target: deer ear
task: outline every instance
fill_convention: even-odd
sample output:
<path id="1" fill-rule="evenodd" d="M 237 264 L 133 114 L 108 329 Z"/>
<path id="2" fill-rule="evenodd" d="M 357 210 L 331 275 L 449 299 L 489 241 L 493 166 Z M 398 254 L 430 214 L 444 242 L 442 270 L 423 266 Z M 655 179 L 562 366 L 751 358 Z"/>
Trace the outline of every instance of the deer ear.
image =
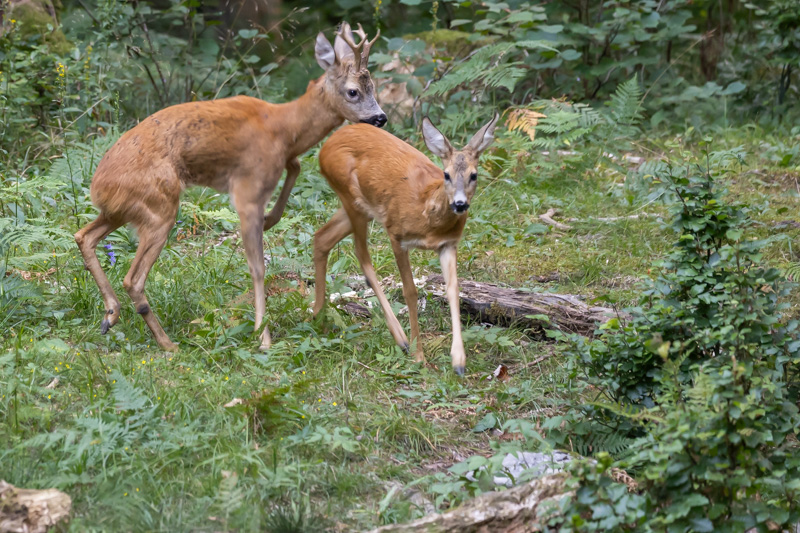
<path id="1" fill-rule="evenodd" d="M 493 134 L 499 118 L 499 113 L 495 113 L 494 117 L 474 135 L 467 146 L 478 154 L 482 153 L 494 140 Z"/>
<path id="2" fill-rule="evenodd" d="M 343 63 L 346 60 L 355 60 L 355 55 L 352 49 L 342 37 L 337 34 L 337 35 L 334 41 L 334 48 L 336 59 L 339 63 Z M 347 22 L 343 22 L 341 30 L 352 41 L 353 38 L 351 28 Z"/>
<path id="3" fill-rule="evenodd" d="M 447 138 L 437 129 L 426 116 L 423 120 L 422 127 L 423 137 L 427 146 L 431 152 L 443 160 L 449 158 L 451 155 L 453 150 L 451 145 Z"/>
<path id="4" fill-rule="evenodd" d="M 336 57 L 334 49 L 321 31 L 317 36 L 315 44 L 315 57 L 320 67 L 327 72 L 335 63 Z"/>

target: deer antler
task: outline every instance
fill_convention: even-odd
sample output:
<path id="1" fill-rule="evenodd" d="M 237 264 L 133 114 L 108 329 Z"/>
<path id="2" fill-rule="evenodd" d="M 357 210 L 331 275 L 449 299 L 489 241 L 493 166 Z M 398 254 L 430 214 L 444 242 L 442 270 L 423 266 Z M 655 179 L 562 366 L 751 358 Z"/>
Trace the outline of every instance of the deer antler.
<path id="1" fill-rule="evenodd" d="M 352 37 L 352 32 L 349 24 L 344 21 L 337 35 L 341 37 L 350 47 L 353 51 L 354 55 L 354 70 L 359 71 L 362 65 L 367 66 L 370 48 L 376 42 L 380 35 L 380 29 L 372 41 L 367 40 L 367 36 L 359 22 L 358 28 L 355 32 L 360 38 L 360 42 L 356 45 Z"/>
<path id="2" fill-rule="evenodd" d="M 362 53 L 362 62 L 366 68 L 368 63 L 368 59 L 371 47 L 377 41 L 380 36 L 380 29 L 378 29 L 376 35 L 371 41 L 367 41 Z M 366 35 L 362 29 L 359 22 L 359 34 L 362 38 L 362 40 L 366 41 Z"/>

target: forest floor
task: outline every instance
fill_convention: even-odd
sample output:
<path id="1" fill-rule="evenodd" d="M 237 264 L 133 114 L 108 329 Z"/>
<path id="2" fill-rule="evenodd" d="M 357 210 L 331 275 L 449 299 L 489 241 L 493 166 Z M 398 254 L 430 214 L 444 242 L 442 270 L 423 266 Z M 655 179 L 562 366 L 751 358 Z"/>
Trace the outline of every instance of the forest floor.
<path id="1" fill-rule="evenodd" d="M 121 284 L 137 245 L 132 229 L 120 229 L 111 236 L 115 264 L 102 249 L 104 267 L 123 304 L 122 320 L 105 336 L 100 335 L 102 301 L 77 252 L 43 260 L 40 268 L 22 274 L 37 280 L 48 298 L 15 333 L 0 340 L 1 478 L 24 487 L 59 486 L 74 499 L 71 530 L 189 531 L 264 530 L 270 524 L 306 520 L 305 530 L 357 531 L 422 515 L 424 508 L 390 492 L 413 483 L 432 503 L 454 502 L 443 480 L 449 466 L 475 455 L 491 455 L 501 432 L 484 429 L 514 418 L 532 422 L 544 437 L 558 425 L 558 415 L 581 399 L 562 352 L 567 344 L 534 339 L 521 330 L 492 327 L 464 320 L 468 375 L 460 379 L 450 368 L 449 310 L 428 296 L 420 318 L 427 364 L 419 366 L 395 346 L 380 312 L 366 319 L 329 309 L 327 325 L 312 319 L 309 308 L 313 294 L 305 280 L 313 278 L 312 235 L 333 213 L 338 202 L 317 171 L 316 149 L 302 159 L 303 171 L 283 219 L 266 237 L 268 305 L 266 319 L 275 340 L 271 350 L 261 353 L 252 332 L 252 300 L 249 274 L 227 198 L 202 189 L 188 191 L 175 230 L 148 280 L 147 293 L 152 307 L 180 351 L 163 353 L 131 306 Z M 638 302 L 641 280 L 652 275 L 676 236 L 664 224 L 668 208 L 649 195 L 647 183 L 626 182 L 626 175 L 603 160 L 584 166 L 553 160 L 540 175 L 533 166 L 482 174 L 459 251 L 459 277 L 540 291 L 574 294 L 620 308 Z M 781 268 L 798 260 L 800 174 L 767 160 L 762 141 L 744 132 L 730 132 L 725 146 L 745 145 L 748 163 L 723 178 L 731 199 L 750 203 L 756 221 L 748 237 L 785 236 L 768 246 L 763 262 Z M 331 252 L 329 294 L 347 292 L 346 279 L 360 274 L 350 238 Z M 369 245 L 379 277 L 398 276 L 388 241 L 379 225 L 373 224 Z M 415 278 L 440 273 L 435 253 L 413 251 Z M 572 226 L 568 231 L 547 227 L 538 216 L 557 207 L 557 219 Z M 72 217 L 66 205 L 61 225 L 72 233 L 92 217 Z M 508 381 L 486 379 L 501 364 L 508 368 Z M 399 289 L 388 293 L 396 312 L 404 306 Z M 649 216 L 598 222 L 597 217 L 623 217 L 645 213 Z M 800 298 L 795 291 L 790 312 L 797 317 Z M 661 155 L 642 148 L 636 155 L 652 159 Z M 562 447 L 582 454 L 580 442 Z M 525 444 L 534 451 L 547 445 L 531 441 Z"/>

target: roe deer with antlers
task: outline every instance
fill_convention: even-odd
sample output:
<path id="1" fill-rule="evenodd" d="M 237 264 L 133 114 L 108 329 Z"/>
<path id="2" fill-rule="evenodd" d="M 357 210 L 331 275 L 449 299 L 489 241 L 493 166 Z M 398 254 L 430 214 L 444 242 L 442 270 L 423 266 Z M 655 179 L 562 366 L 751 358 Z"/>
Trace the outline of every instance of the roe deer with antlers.
<path id="1" fill-rule="evenodd" d="M 325 304 L 327 260 L 330 250 L 347 235 L 353 233 L 356 255 L 369 285 L 375 292 L 395 341 L 405 350 L 409 350 L 409 341 L 393 312 L 378 282 L 367 247 L 367 225 L 372 218 L 380 221 L 388 233 L 401 277 L 404 297 L 408 306 L 411 331 L 411 342 L 416 341 L 415 361 L 425 361 L 420 339 L 417 312 L 417 290 L 414 284 L 408 254 L 409 247 L 437 250 L 446 284 L 446 293 L 452 320 L 452 365 L 456 374 L 463 375 L 465 370 L 465 353 L 461 333 L 456 266 L 456 249 L 466 222 L 469 203 L 476 189 L 479 155 L 490 145 L 499 114 L 492 119 L 478 131 L 463 150 L 456 151 L 445 137 L 426 117 L 423 121 L 423 135 L 428 148 L 443 161 L 444 172 L 416 149 L 389 133 L 360 125 L 347 126 L 335 132 L 323 146 L 319 154 L 321 171 L 340 199 L 342 206 L 328 223 L 316 232 L 314 237 L 315 287 L 314 315 L 318 314 Z"/>
<path id="2" fill-rule="evenodd" d="M 333 47 L 321 32 L 316 38 L 315 55 L 325 74 L 309 83 L 307 90 L 299 99 L 285 104 L 271 104 L 255 98 L 240 96 L 220 100 L 179 104 L 157 112 L 123 135 L 100 161 L 91 183 L 91 199 L 101 212 L 97 218 L 74 235 L 87 267 L 99 287 L 106 308 L 100 331 L 105 334 L 120 319 L 120 303 L 102 269 L 95 252 L 98 242 L 120 226 L 130 222 L 137 228 L 139 246 L 123 285 L 160 346 L 168 351 L 178 349 L 162 328 L 144 294 L 145 280 L 165 243 L 176 218 L 181 190 L 194 185 L 206 186 L 229 194 L 241 221 L 241 235 L 254 288 L 256 330 L 261 326 L 265 311 L 263 233 L 279 221 L 300 169 L 297 157 L 317 143 L 345 120 L 368 123 L 376 131 L 386 123 L 386 117 L 374 98 L 374 85 L 367 68 L 369 52 L 379 34 L 369 42 L 360 25 L 356 33 L 362 38 L 356 46 L 350 27 L 346 23 L 339 29 Z M 286 168 L 284 186 L 273 209 L 265 216 L 265 207 Z M 264 327 L 261 337 L 261 348 L 269 348 L 271 340 L 268 328 Z"/>

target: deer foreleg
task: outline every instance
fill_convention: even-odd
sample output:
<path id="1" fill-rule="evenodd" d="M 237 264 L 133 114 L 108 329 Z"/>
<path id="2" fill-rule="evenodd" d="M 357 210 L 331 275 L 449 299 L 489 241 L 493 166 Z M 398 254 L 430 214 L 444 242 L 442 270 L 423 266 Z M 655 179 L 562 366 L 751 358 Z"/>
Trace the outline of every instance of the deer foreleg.
<path id="1" fill-rule="evenodd" d="M 456 374 L 461 375 L 465 374 L 465 352 L 463 342 L 461 329 L 458 284 L 456 262 L 456 248 L 453 246 L 445 246 L 440 250 L 439 254 L 441 266 L 446 285 L 446 295 L 450 309 L 452 328 L 452 339 L 451 356 L 453 368 Z"/>

